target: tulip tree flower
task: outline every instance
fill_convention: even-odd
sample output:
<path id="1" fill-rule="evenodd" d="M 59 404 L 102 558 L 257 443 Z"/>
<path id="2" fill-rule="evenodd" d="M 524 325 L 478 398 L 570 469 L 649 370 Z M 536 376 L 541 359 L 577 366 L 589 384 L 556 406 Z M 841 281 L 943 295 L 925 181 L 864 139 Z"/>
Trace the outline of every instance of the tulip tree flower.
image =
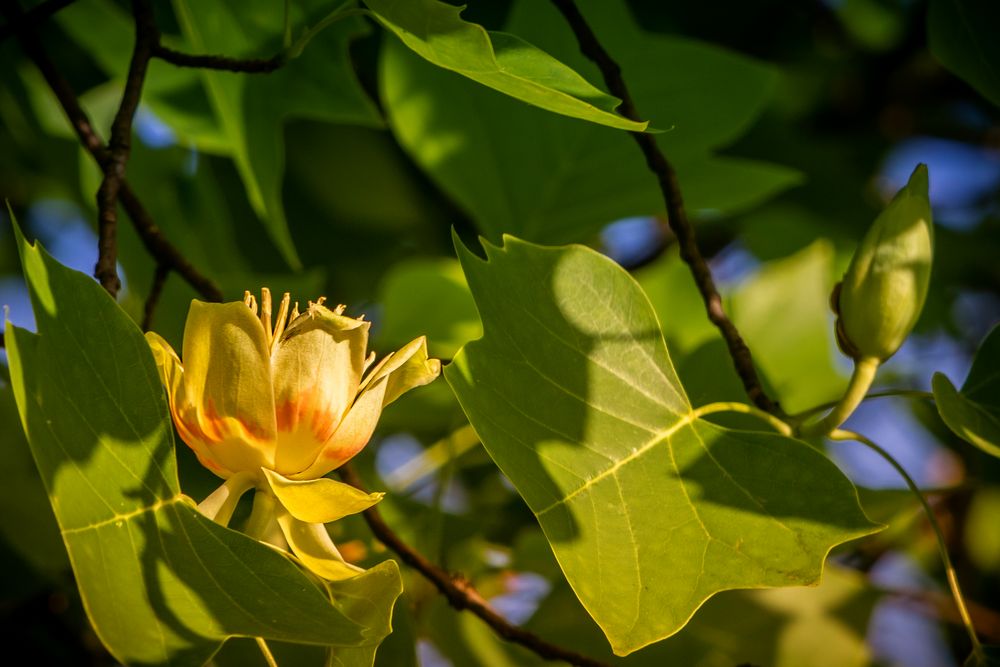
<path id="1" fill-rule="evenodd" d="M 219 304 L 193 301 L 186 322 L 181 360 L 168 343 L 153 331 L 146 334 L 167 394 L 172 419 L 182 440 L 193 450 L 201 464 L 226 481 L 198 507 L 213 520 L 227 526 L 240 496 L 254 487 L 254 507 L 245 532 L 292 554 L 307 568 L 325 578 L 335 580 L 352 576 L 361 570 L 345 562 L 333 544 L 323 524 L 366 509 L 379 501 L 383 494 L 369 494 L 324 476 L 363 450 L 372 435 L 383 408 L 410 389 L 433 381 L 440 374 L 440 361 L 428 357 L 425 337 L 419 337 L 374 365 L 375 352 L 367 353 L 369 321 L 344 316 L 344 305 L 328 310 L 320 299 L 300 314 L 297 303 L 289 313 L 290 296 L 284 293 L 273 325 L 271 293 L 264 287 L 259 310 L 256 300 L 248 291 L 243 302 Z"/>

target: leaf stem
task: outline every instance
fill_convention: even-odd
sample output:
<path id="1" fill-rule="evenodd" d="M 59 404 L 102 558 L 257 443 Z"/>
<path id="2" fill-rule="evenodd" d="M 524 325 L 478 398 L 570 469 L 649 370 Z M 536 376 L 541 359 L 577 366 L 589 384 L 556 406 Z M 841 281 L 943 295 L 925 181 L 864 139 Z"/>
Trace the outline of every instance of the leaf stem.
<path id="1" fill-rule="evenodd" d="M 694 410 L 692 414 L 696 417 L 700 417 L 709 414 L 721 412 L 735 412 L 752 415 L 766 422 L 782 435 L 789 436 L 793 436 L 793 430 L 791 426 L 784 421 L 768 412 L 756 407 L 747 404 L 736 402 L 716 402 L 701 407 Z"/>
<path id="2" fill-rule="evenodd" d="M 854 369 L 847 388 L 842 398 L 825 417 L 812 423 L 801 426 L 799 430 L 802 435 L 809 436 L 822 436 L 832 432 L 847 420 L 864 399 L 874 379 L 881 362 L 877 357 L 863 357 L 855 361 Z"/>
<path id="3" fill-rule="evenodd" d="M 933 399 L 933 393 L 920 390 L 895 389 L 881 391 L 868 393 L 863 397 L 862 402 L 872 399 L 888 397 L 907 397 L 926 400 Z M 838 401 L 831 401 L 788 416 L 792 422 L 803 421 L 810 416 L 833 408 L 840 402 Z"/>
<path id="4" fill-rule="evenodd" d="M 974 654 L 981 663 L 985 665 L 985 653 L 978 638 L 962 593 L 954 566 L 951 560 L 943 534 L 934 512 L 927 500 L 915 482 L 897 460 L 886 450 L 864 435 L 847 430 L 837 429 L 829 434 L 830 439 L 839 441 L 854 440 L 872 449 L 890 464 L 904 480 L 911 491 L 917 498 L 921 504 L 935 535 L 941 555 L 950 589 L 963 624 L 971 641 Z"/>
<path id="5" fill-rule="evenodd" d="M 263 637 L 255 637 L 255 640 L 268 666 L 269 667 L 279 667 L 266 642 Z"/>

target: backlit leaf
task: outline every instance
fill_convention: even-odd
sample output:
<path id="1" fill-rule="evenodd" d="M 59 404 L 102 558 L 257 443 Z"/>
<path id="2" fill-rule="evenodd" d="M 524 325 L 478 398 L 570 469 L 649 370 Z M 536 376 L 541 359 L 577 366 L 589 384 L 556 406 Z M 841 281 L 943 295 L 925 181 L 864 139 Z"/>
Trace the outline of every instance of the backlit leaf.
<path id="1" fill-rule="evenodd" d="M 546 248 L 507 237 L 503 248 L 486 245 L 487 262 L 459 247 L 460 258 L 484 325 L 484 337 L 465 346 L 445 375 L 487 450 L 536 515 L 572 588 L 607 636 L 616 654 L 624 655 L 679 631 L 707 598 L 722 590 L 815 584 L 819 579 L 826 554 L 833 546 L 877 530 L 860 509 L 856 490 L 831 461 L 806 443 L 770 433 L 728 430 L 698 417 L 679 382 L 651 306 L 635 281 L 612 261 L 582 246 Z"/>

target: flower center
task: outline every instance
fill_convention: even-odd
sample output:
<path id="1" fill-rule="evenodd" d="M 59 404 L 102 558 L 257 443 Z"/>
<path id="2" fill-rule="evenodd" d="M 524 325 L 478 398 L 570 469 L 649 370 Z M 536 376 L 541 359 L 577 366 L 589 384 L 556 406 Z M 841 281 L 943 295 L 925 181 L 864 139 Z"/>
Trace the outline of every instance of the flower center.
<path id="1" fill-rule="evenodd" d="M 285 291 L 280 302 L 276 320 L 272 321 L 272 298 L 269 288 L 262 286 L 259 317 L 264 331 L 266 345 L 271 357 L 276 353 L 278 345 L 285 331 L 301 316 L 308 316 L 317 308 L 323 306 L 326 300 L 324 296 L 319 297 L 315 302 L 309 301 L 306 313 L 300 313 L 297 301 L 289 313 L 290 299 L 290 294 Z M 243 302 L 250 308 L 254 315 L 258 316 L 258 303 L 255 296 L 246 289 Z M 341 304 L 332 311 L 339 316 L 344 312 L 346 306 Z"/>

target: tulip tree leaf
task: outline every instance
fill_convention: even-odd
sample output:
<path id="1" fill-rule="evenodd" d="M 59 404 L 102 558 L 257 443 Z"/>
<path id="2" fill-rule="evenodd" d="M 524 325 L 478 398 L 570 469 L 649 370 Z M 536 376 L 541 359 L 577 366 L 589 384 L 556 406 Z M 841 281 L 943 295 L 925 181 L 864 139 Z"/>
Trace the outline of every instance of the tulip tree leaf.
<path id="1" fill-rule="evenodd" d="M 545 110 L 615 128 L 636 131 L 644 131 L 648 123 L 629 120 L 613 111 L 622 101 L 595 87 L 571 68 L 513 34 L 487 31 L 479 25 L 460 19 L 461 8 L 436 0 L 364 0 L 377 20 L 412 51 L 434 65 L 457 73 L 478 83 Z"/>
<path id="2" fill-rule="evenodd" d="M 967 378 L 960 392 L 944 374 L 936 373 L 931 381 L 937 408 L 944 422 L 955 434 L 993 456 L 1000 457 L 1000 325 L 997 325 L 985 338 L 977 352 Z"/>
<path id="3" fill-rule="evenodd" d="M 609 222 L 628 216 L 661 214 L 665 210 L 661 193 L 631 137 L 603 126 L 579 123 L 523 105 L 423 62 L 394 41 L 385 42 L 381 58 L 380 91 L 390 126 L 404 150 L 473 217 L 481 232 L 496 243 L 504 232 L 544 244 L 583 240 Z M 756 161 L 716 156 L 710 151 L 739 137 L 764 107 L 776 79 L 774 71 L 750 59 L 701 42 L 645 33 L 634 23 L 622 2 L 602 0 L 579 4 L 602 40 L 613 39 L 607 47 L 622 66 L 639 110 L 667 131 L 654 136 L 677 170 L 689 211 L 731 212 L 751 206 L 799 181 L 793 169 Z M 598 72 L 580 53 L 574 36 L 551 3 L 515 2 L 507 29 L 545 46 L 582 72 Z"/>
<path id="4" fill-rule="evenodd" d="M 249 636 L 329 646 L 348 655 L 370 654 L 388 631 L 392 606 L 402 587 L 397 565 L 390 560 L 333 587 L 335 604 L 293 563 L 273 549 L 207 520 L 179 490 L 172 427 L 150 351 L 140 331 L 91 278 L 60 265 L 41 249 L 20 239 L 21 254 L 39 334 L 8 326 L 6 340 L 14 392 L 33 455 L 44 482 L 91 622 L 109 651 L 124 664 L 202 665 L 229 636 Z"/>
<path id="5" fill-rule="evenodd" d="M 484 337 L 465 346 L 445 375 L 486 449 L 537 517 L 569 583 L 608 638 L 615 653 L 622 656 L 677 632 L 709 597 L 722 590 L 815 584 L 819 580 L 826 554 L 833 546 L 878 530 L 863 514 L 855 488 L 833 463 L 806 443 L 771 433 L 730 430 L 698 418 L 678 380 L 652 307 L 634 279 L 609 259 L 583 246 L 546 248 L 507 237 L 502 248 L 486 244 L 486 262 L 460 246 L 460 258 L 483 322 Z"/>
<path id="6" fill-rule="evenodd" d="M 267 76 L 208 70 L 201 71 L 211 104 L 231 147 L 234 160 L 254 209 L 261 218 L 282 254 L 293 268 L 300 268 L 300 262 L 289 232 L 282 201 L 282 180 L 284 172 L 284 142 L 281 129 L 285 120 L 292 116 L 337 122 L 379 125 L 381 120 L 376 109 L 361 89 L 352 69 L 348 51 L 350 41 L 368 31 L 363 19 L 352 17 L 336 22 L 311 40 L 301 55 Z M 175 8 L 186 39 L 196 51 L 269 57 L 280 48 L 281 4 L 260 0 L 249 2 L 207 3 L 175 0 Z"/>
<path id="7" fill-rule="evenodd" d="M 995 37 L 995 27 L 1000 21 L 1000 4 L 992 0 L 931 0 L 928 13 L 928 37 L 931 50 L 944 65 L 970 84 L 995 105 L 1000 106 L 1000 45 Z"/>

